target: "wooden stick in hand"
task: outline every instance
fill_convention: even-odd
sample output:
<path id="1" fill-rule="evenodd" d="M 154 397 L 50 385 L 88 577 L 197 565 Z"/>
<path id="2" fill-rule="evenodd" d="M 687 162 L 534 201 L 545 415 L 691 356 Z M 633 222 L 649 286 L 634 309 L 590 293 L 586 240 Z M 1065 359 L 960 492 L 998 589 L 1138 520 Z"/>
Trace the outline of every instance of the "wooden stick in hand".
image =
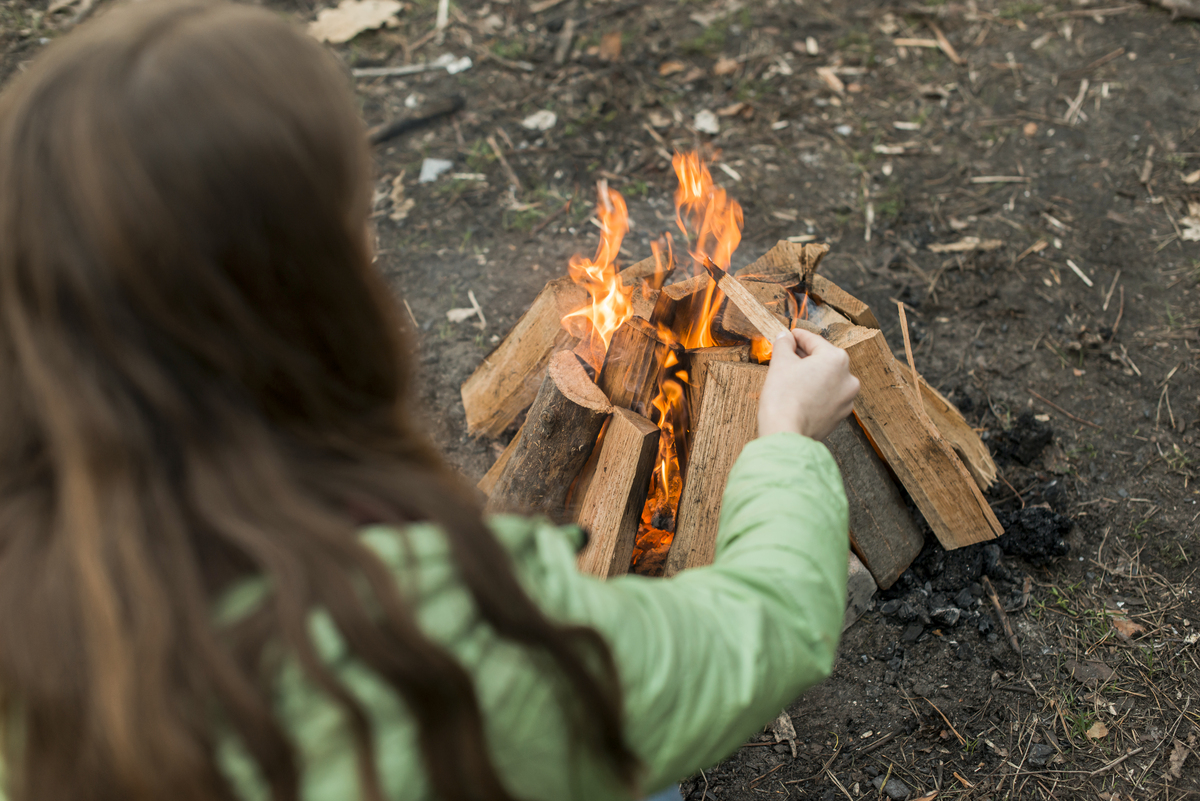
<path id="1" fill-rule="evenodd" d="M 735 278 L 723 270 L 709 259 L 705 257 L 704 265 L 711 278 L 728 298 L 744 315 L 747 319 L 769 342 L 773 343 L 782 335 L 789 332 L 788 327 L 779 321 L 772 312 Z"/>

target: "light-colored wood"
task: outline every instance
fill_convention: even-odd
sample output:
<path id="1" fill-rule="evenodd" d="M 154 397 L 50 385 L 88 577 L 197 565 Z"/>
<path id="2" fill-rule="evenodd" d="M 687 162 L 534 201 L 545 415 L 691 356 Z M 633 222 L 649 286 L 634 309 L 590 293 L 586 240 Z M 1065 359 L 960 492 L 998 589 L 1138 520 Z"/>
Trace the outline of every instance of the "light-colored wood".
<path id="1" fill-rule="evenodd" d="M 597 379 L 597 384 L 613 405 L 632 410 L 643 416 L 649 416 L 651 402 L 657 391 L 657 385 L 669 344 L 660 337 L 655 327 L 643 318 L 632 317 L 620 326 L 613 334 L 603 366 Z"/>
<path id="2" fill-rule="evenodd" d="M 829 252 L 829 245 L 822 243 L 797 244 L 781 240 L 759 259 L 739 271 L 739 277 L 743 278 L 776 276 L 782 274 L 796 274 L 791 284 L 806 283 L 816 270 L 825 254 Z"/>
<path id="3" fill-rule="evenodd" d="M 687 568 L 710 564 L 714 559 L 718 524 L 723 494 L 729 472 L 746 443 L 757 437 L 757 409 L 767 371 L 767 366 L 735 362 L 714 362 L 709 364 L 700 416 L 694 424 L 692 444 L 683 491 L 676 517 L 676 529 L 663 573 L 669 576 Z"/>
<path id="4" fill-rule="evenodd" d="M 476 485 L 479 490 L 486 496 L 490 496 L 495 485 L 510 459 L 524 430 L 523 424 L 508 445 L 504 449 L 495 462 Z"/>
<path id="5" fill-rule="evenodd" d="M 549 282 L 501 344 L 491 353 L 462 386 L 461 393 L 467 420 L 468 434 L 496 438 L 530 405 L 539 390 L 551 355 L 569 344 L 570 337 L 560 324 L 562 316 L 583 306 L 588 298 L 586 291 L 568 278 L 559 278 Z"/>
<path id="6" fill-rule="evenodd" d="M 925 409 L 932 422 L 942 435 L 951 445 L 975 480 L 981 490 L 986 491 L 996 482 L 998 469 L 987 447 L 952 402 L 947 399 L 921 378 L 921 391 Z"/>
<path id="7" fill-rule="evenodd" d="M 907 384 L 906 371 L 894 358 L 880 331 L 857 326 L 836 325 L 829 327 L 828 340 L 847 351 L 850 358 L 851 372 L 859 379 L 861 388 L 855 403 L 855 411 L 875 446 L 909 493 L 943 546 L 949 550 L 992 539 L 1002 534 L 1003 530 L 975 481 L 945 438 L 935 429 L 925 423 L 925 414 L 915 404 L 915 395 Z"/>
<path id="8" fill-rule="evenodd" d="M 686 351 L 685 359 L 688 375 L 688 398 L 689 418 L 693 423 L 698 422 L 709 365 L 714 361 L 733 362 L 750 362 L 750 346 L 748 342 L 733 346 L 690 349 Z"/>
<path id="9" fill-rule="evenodd" d="M 810 292 L 814 299 L 835 309 L 855 324 L 865 327 L 878 329 L 880 327 L 873 313 L 867 304 L 851 295 L 839 286 L 822 275 L 814 273 L 809 280 Z"/>
<path id="10" fill-rule="evenodd" d="M 725 274 L 718 280 L 718 286 L 727 297 L 730 303 L 734 305 L 740 310 L 747 320 L 767 341 L 772 343 L 780 336 L 789 332 L 788 324 L 777 317 L 749 290 L 735 277 Z"/>
<path id="11" fill-rule="evenodd" d="M 579 360 L 571 352 L 561 351 L 552 356 L 547 374 L 528 414 L 519 440 L 493 488 L 486 507 L 488 511 L 544 515 L 555 521 L 565 521 L 565 506 L 568 493 L 594 448 L 599 433 L 612 411 L 612 405 L 588 376 Z"/>
<path id="12" fill-rule="evenodd" d="M 877 590 L 876 583 L 871 574 L 852 551 L 848 560 L 847 603 L 843 621 L 842 631 L 846 630 L 863 615 L 868 608 Z"/>
<path id="13" fill-rule="evenodd" d="M 785 286 L 773 282 L 739 281 L 740 285 L 759 300 L 762 305 L 786 327 L 794 310 L 794 301 L 790 292 Z M 720 321 L 720 327 L 727 331 L 749 339 L 753 339 L 762 336 L 758 329 L 751 322 L 737 304 L 731 301 L 725 304 Z"/>
<path id="14" fill-rule="evenodd" d="M 852 418 L 840 423 L 824 442 L 835 458 L 842 476 L 849 507 L 849 526 L 852 546 L 879 586 L 885 589 L 891 586 L 918 555 L 923 545 L 923 537 L 889 473 L 856 421 Z"/>
<path id="15" fill-rule="evenodd" d="M 639 524 L 658 450 L 659 430 L 649 419 L 623 408 L 615 408 L 602 441 L 595 470 L 581 501 L 577 521 L 589 534 L 588 544 L 578 558 L 579 570 L 604 578 L 628 572 Z"/>

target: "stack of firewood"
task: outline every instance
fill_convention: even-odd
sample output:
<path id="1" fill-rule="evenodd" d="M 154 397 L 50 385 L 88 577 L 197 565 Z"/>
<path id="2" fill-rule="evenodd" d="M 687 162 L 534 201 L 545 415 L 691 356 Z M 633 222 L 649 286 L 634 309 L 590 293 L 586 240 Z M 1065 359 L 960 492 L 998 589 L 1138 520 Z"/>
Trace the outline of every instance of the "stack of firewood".
<path id="1" fill-rule="evenodd" d="M 923 538 L 899 487 L 903 488 L 941 543 L 950 549 L 994 538 L 1003 532 L 982 493 L 996 480 L 996 468 L 985 446 L 954 406 L 892 354 L 869 307 L 815 271 L 828 246 L 781 242 L 735 277 L 708 272 L 660 287 L 653 259 L 635 264 L 620 273 L 625 286 L 633 286 L 633 315 L 615 332 L 600 365 L 576 356 L 580 333 L 563 327 L 563 318 L 588 303 L 587 292 L 567 278 L 550 281 L 503 342 L 463 385 L 462 393 L 470 434 L 495 438 L 525 417 L 519 431 L 480 484 L 491 510 L 543 514 L 558 521 L 575 520 L 588 530 L 591 540 L 580 558 L 581 568 L 604 578 L 629 571 L 652 475 L 658 467 L 660 429 L 652 401 L 662 387 L 664 363 L 686 367 L 686 427 L 676 438 L 683 484 L 661 573 L 665 575 L 712 562 L 722 494 L 728 473 L 745 443 L 756 435 L 758 398 L 767 369 L 762 345 L 782 327 L 806 326 L 845 350 L 861 386 L 854 413 L 826 442 L 842 470 L 850 506 L 852 556 L 852 597 L 869 598 L 876 586 L 889 587 L 920 552 Z M 712 319 L 718 346 L 683 350 L 676 335 L 694 322 L 697 296 L 708 295 L 714 280 L 727 298 Z"/>

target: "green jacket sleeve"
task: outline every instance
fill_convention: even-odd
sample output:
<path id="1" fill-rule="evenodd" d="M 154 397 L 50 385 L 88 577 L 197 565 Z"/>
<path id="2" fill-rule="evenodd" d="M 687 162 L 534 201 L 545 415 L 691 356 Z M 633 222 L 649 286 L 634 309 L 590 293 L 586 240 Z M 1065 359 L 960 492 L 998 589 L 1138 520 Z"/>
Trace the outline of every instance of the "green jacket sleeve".
<path id="1" fill-rule="evenodd" d="M 544 529 L 538 545 L 546 570 L 531 590 L 553 615 L 595 627 L 609 641 L 622 679 L 628 742 L 644 763 L 642 789 L 653 792 L 723 758 L 807 688 L 825 679 L 832 669 L 844 614 L 848 550 L 847 502 L 836 464 L 822 444 L 796 434 L 778 434 L 748 443 L 731 472 L 723 499 L 715 563 L 665 580 L 628 576 L 602 582 L 552 561 L 575 561 L 566 542 Z"/>

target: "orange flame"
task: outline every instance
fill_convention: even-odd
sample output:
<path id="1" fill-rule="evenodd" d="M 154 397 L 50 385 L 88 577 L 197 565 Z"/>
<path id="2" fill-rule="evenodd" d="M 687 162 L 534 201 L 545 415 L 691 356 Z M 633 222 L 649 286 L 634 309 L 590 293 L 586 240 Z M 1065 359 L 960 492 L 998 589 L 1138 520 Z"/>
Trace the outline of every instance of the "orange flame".
<path id="1" fill-rule="evenodd" d="M 665 362 L 659 394 L 653 401 L 655 421 L 660 429 L 658 464 L 652 479 L 635 550 L 635 564 L 645 570 L 643 560 L 655 554 L 663 555 L 673 536 L 676 514 L 683 487 L 683 467 L 686 462 L 686 441 L 689 425 L 684 387 L 688 382 L 688 375 L 677 368 L 677 360 L 672 352 Z M 675 154 L 673 163 L 679 182 L 675 197 L 678 223 L 695 263 L 693 274 L 698 275 L 703 269 L 703 259 L 708 258 L 724 270 L 729 270 L 733 253 L 740 243 L 743 217 L 741 206 L 713 183 L 711 174 L 697 153 Z M 705 293 L 694 296 L 692 307 L 681 316 L 689 321 L 687 330 L 677 332 L 679 344 L 688 349 L 720 345 L 713 336 L 713 325 L 725 296 L 710 280 Z"/>
<path id="2" fill-rule="evenodd" d="M 571 329 L 567 321 L 572 318 L 584 318 L 591 322 L 590 349 L 602 361 L 614 331 L 634 314 L 631 302 L 632 288 L 626 288 L 616 270 L 615 264 L 621 244 L 629 228 L 627 208 L 623 197 L 615 190 L 608 188 L 606 182 L 601 181 L 598 186 L 599 202 L 595 213 L 601 224 L 601 236 L 595 257 L 591 260 L 577 254 L 570 259 L 569 273 L 573 280 L 588 290 L 593 302 L 563 317 L 563 326 Z"/>

